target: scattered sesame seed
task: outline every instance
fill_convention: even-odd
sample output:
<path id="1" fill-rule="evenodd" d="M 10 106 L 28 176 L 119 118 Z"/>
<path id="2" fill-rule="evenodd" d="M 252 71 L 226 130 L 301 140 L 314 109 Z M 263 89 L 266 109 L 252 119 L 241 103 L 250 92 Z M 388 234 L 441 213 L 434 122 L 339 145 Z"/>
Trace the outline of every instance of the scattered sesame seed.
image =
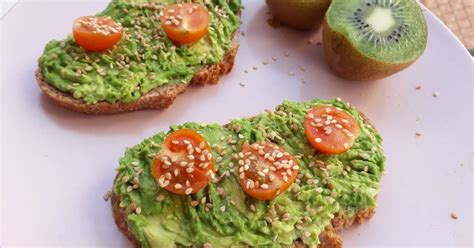
<path id="1" fill-rule="evenodd" d="M 416 86 L 415 89 L 417 90 L 419 90 L 423 87 L 421 86 Z"/>
<path id="2" fill-rule="evenodd" d="M 193 189 L 192 188 L 188 188 L 185 190 L 185 194 L 187 195 L 191 194 Z M 176 189 L 176 186 L 175 187 Z"/>
<path id="3" fill-rule="evenodd" d="M 454 212 L 451 213 L 451 218 L 455 220 L 458 219 L 458 215 Z"/>
<path id="4" fill-rule="evenodd" d="M 106 192 L 103 196 L 104 201 L 106 201 L 107 202 L 110 198 L 112 194 L 112 193 L 113 192 L 110 191 Z"/>
<path id="5" fill-rule="evenodd" d="M 317 143 L 321 143 L 322 141 L 322 139 L 320 138 L 315 138 L 315 142 Z"/>
<path id="6" fill-rule="evenodd" d="M 177 182 L 174 186 L 175 189 L 181 189 L 182 187 L 182 185 L 178 183 Z"/>
<path id="7" fill-rule="evenodd" d="M 224 205 L 220 207 L 220 211 L 223 212 L 225 212 L 226 208 L 226 206 Z"/>
<path id="8" fill-rule="evenodd" d="M 441 94 L 438 92 L 434 92 L 433 95 L 433 97 L 437 97 Z"/>
<path id="9" fill-rule="evenodd" d="M 161 194 L 157 196 L 156 199 L 158 201 L 163 201 L 165 198 L 165 196 Z"/>
<path id="10" fill-rule="evenodd" d="M 250 205 L 250 209 L 252 212 L 256 212 L 256 208 L 254 204 L 252 204 Z"/>
<path id="11" fill-rule="evenodd" d="M 257 66 L 253 66 L 252 68 L 253 70 L 257 70 L 259 68 Z"/>
<path id="12" fill-rule="evenodd" d="M 219 195 L 223 196 L 225 193 L 225 192 L 224 188 L 220 187 L 217 187 L 217 191 Z"/>
<path id="13" fill-rule="evenodd" d="M 422 136 L 424 134 L 420 131 L 419 131 L 415 133 L 417 137 L 418 136 Z"/>
<path id="14" fill-rule="evenodd" d="M 244 83 L 240 82 L 239 84 L 241 87 L 245 87 L 246 85 Z"/>
<path id="15" fill-rule="evenodd" d="M 135 213 L 138 214 L 140 214 L 142 210 L 141 211 L 141 207 L 140 209 L 139 207 L 135 209 Z"/>
<path id="16" fill-rule="evenodd" d="M 287 73 L 289 74 L 287 75 L 294 76 L 295 74 L 295 72 L 291 71 Z"/>

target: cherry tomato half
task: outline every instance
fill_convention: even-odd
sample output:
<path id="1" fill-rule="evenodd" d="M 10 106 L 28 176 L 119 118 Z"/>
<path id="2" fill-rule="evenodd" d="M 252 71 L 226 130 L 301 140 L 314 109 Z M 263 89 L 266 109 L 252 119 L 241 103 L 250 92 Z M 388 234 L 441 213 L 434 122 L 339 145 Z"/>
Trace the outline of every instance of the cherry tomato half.
<path id="1" fill-rule="evenodd" d="M 169 39 L 179 44 L 190 44 L 198 41 L 208 32 L 209 16 L 207 9 L 203 5 L 192 3 L 180 3 L 166 6 L 163 11 L 163 15 L 160 19 L 163 28 Z"/>
<path id="2" fill-rule="evenodd" d="M 120 23 L 116 22 L 109 17 L 105 17 L 85 16 L 86 17 L 81 17 L 75 20 L 73 26 L 73 36 L 76 43 L 88 51 L 97 52 L 103 51 L 112 48 L 119 42 L 123 35 L 123 28 Z"/>
<path id="3" fill-rule="evenodd" d="M 161 150 L 158 155 L 154 158 L 152 166 L 152 174 L 158 182 L 160 186 L 171 192 L 178 194 L 184 194 L 188 195 L 199 191 L 204 188 L 215 174 L 211 150 L 209 145 L 202 136 L 195 131 L 188 129 L 182 129 L 169 134 L 166 138 L 163 143 Z"/>
<path id="4" fill-rule="evenodd" d="M 288 153 L 285 149 L 271 142 L 259 142 L 251 145 L 244 145 L 240 154 L 238 162 L 239 166 L 239 175 L 241 187 L 245 193 L 258 200 L 272 200 L 289 188 L 289 187 L 295 180 L 299 170 L 299 167 L 294 157 Z"/>
<path id="5" fill-rule="evenodd" d="M 306 136 L 309 143 L 317 150 L 326 154 L 340 154 L 350 149 L 360 132 L 359 126 L 354 118 L 350 114 L 343 110 L 332 106 L 316 106 L 310 110 L 309 110 L 304 123 Z"/>

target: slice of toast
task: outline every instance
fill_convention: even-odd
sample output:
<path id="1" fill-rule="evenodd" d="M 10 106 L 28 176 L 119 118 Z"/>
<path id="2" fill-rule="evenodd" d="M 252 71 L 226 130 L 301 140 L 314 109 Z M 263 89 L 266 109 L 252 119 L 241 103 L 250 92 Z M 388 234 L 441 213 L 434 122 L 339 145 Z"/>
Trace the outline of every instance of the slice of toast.
<path id="1" fill-rule="evenodd" d="M 375 209 L 371 208 L 367 208 L 361 210 L 351 218 L 345 218 L 341 216 L 336 216 L 326 228 L 326 230 L 319 235 L 320 244 L 317 246 L 320 248 L 339 248 L 343 247 L 343 243 L 337 232 L 345 228 L 350 226 L 355 223 L 357 224 L 361 224 L 370 219 L 375 213 Z M 113 217 L 118 228 L 120 232 L 124 234 L 133 245 L 135 247 L 140 247 L 140 244 L 136 237 L 130 232 L 127 221 L 127 215 L 124 208 L 119 208 L 119 203 L 121 202 L 120 198 L 116 193 L 112 193 L 111 197 L 112 211 Z M 302 242 L 296 241 L 295 243 L 295 247 L 306 247 Z"/>
<path id="2" fill-rule="evenodd" d="M 163 109 L 169 107 L 173 102 L 177 96 L 185 91 L 189 85 L 194 84 L 204 85 L 209 84 L 217 84 L 221 76 L 225 75 L 231 71 L 233 67 L 234 61 L 238 48 L 238 30 L 234 35 L 231 48 L 226 54 L 220 63 L 206 66 L 195 74 L 189 84 L 178 83 L 161 86 L 149 92 L 141 97 L 136 101 L 129 103 L 110 103 L 105 101 L 94 104 L 88 104 L 82 100 L 74 98 L 70 93 L 60 91 L 45 81 L 41 68 L 38 68 L 35 75 L 40 88 L 44 94 L 56 103 L 66 108 L 71 110 L 88 114 L 110 114 L 133 111 L 147 109 Z"/>
<path id="3" fill-rule="evenodd" d="M 361 224 L 370 219 L 375 213 L 375 207 L 365 207 L 355 211 L 354 215 L 349 216 L 342 213 L 336 213 L 327 226 L 326 226 L 324 231 L 319 234 L 319 243 L 318 247 L 323 248 L 339 248 L 343 246 L 342 239 L 339 237 L 338 232 L 354 224 Z M 127 215 L 126 208 L 120 207 L 120 203 L 123 199 L 116 192 L 112 192 L 110 196 L 112 208 L 112 214 L 118 228 L 129 240 L 135 247 L 140 247 L 140 244 L 136 236 L 130 231 L 128 222 L 127 221 Z M 358 111 L 359 116 L 361 117 L 362 123 L 376 132 L 375 126 L 372 124 L 364 114 Z M 293 247 L 308 247 L 300 240 L 296 240 Z M 118 174 L 114 181 L 114 186 L 118 178 Z M 223 127 L 229 128 L 229 124 Z"/>

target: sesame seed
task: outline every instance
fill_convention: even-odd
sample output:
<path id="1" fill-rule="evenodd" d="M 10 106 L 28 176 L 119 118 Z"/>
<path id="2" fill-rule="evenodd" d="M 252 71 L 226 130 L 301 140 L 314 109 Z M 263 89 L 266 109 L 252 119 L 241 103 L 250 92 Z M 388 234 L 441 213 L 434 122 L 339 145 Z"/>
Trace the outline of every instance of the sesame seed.
<path id="1" fill-rule="evenodd" d="M 226 206 L 224 205 L 220 207 L 220 211 L 223 212 L 225 212 L 226 208 Z"/>
<path id="2" fill-rule="evenodd" d="M 127 176 L 123 176 L 122 178 L 122 182 L 125 183 L 129 180 L 129 177 Z"/>
<path id="3" fill-rule="evenodd" d="M 192 188 L 188 188 L 185 190 L 185 194 L 187 195 L 191 194 L 193 189 Z"/>
<path id="4" fill-rule="evenodd" d="M 311 235 L 311 233 L 307 231 L 306 230 L 303 234 L 304 239 L 305 238 L 309 238 Z"/>
<path id="5" fill-rule="evenodd" d="M 455 220 L 458 219 L 458 215 L 454 212 L 451 213 L 451 218 Z"/>
<path id="6" fill-rule="evenodd" d="M 268 189 L 269 188 L 268 184 L 263 184 L 259 186 L 263 189 Z"/>
<path id="7" fill-rule="evenodd" d="M 142 208 L 136 208 L 135 211 L 136 214 L 140 214 L 142 210 L 140 209 Z"/>
<path id="8" fill-rule="evenodd" d="M 222 196 L 223 194 L 224 196 L 225 192 L 224 188 L 220 187 L 218 187 L 217 190 L 218 194 Z"/>
<path id="9" fill-rule="evenodd" d="M 178 183 L 177 182 L 174 186 L 175 189 L 181 189 L 182 187 L 182 185 Z"/>
<path id="10" fill-rule="evenodd" d="M 289 74 L 287 75 L 294 76 L 295 74 L 295 72 L 291 71 L 287 73 Z"/>
<path id="11" fill-rule="evenodd" d="M 417 90 L 419 90 L 423 87 L 421 86 L 416 86 L 415 89 Z"/>
<path id="12" fill-rule="evenodd" d="M 438 97 L 440 93 L 438 92 L 434 92 L 433 95 L 433 97 Z"/>
<path id="13" fill-rule="evenodd" d="M 422 136 L 424 134 L 420 131 L 415 133 L 417 137 L 418 136 Z"/>
<path id="14" fill-rule="evenodd" d="M 274 173 L 273 175 L 272 173 L 269 177 L 269 179 L 271 182 L 274 181 L 275 177 Z"/>
<path id="15" fill-rule="evenodd" d="M 195 207 L 199 205 L 199 202 L 197 201 L 191 201 L 191 203 L 190 203 L 192 207 Z"/>
<path id="16" fill-rule="evenodd" d="M 108 191 L 110 192 L 106 192 L 103 196 L 104 201 L 108 201 L 110 199 L 112 192 Z"/>
<path id="17" fill-rule="evenodd" d="M 321 143 L 322 141 L 322 139 L 320 138 L 315 138 L 315 142 L 317 143 Z"/>

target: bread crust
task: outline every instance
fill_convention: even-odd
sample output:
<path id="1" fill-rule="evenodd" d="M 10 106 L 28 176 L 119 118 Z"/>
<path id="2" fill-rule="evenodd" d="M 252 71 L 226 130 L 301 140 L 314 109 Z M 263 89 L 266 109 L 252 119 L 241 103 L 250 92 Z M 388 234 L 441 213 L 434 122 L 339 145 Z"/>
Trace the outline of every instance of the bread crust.
<path id="1" fill-rule="evenodd" d="M 194 84 L 200 85 L 213 84 L 217 84 L 222 75 L 230 73 L 234 64 L 234 60 L 238 49 L 237 32 L 235 32 L 231 49 L 225 55 L 223 59 L 220 63 L 206 66 L 195 74 L 189 84 L 180 83 L 161 86 L 147 93 L 136 101 L 129 103 L 111 103 L 104 101 L 93 104 L 88 104 L 82 100 L 74 98 L 70 93 L 60 91 L 46 81 L 42 72 L 41 68 L 38 68 L 35 74 L 38 85 L 44 94 L 53 101 L 61 106 L 74 111 L 89 114 L 110 114 L 134 111 L 148 109 L 162 109 L 167 108 L 173 103 L 177 96 L 185 91 L 189 85 Z"/>
<path id="2" fill-rule="evenodd" d="M 343 247 L 343 242 L 337 232 L 338 232 L 354 224 L 362 224 L 366 221 L 370 220 L 375 213 L 375 208 L 367 208 L 359 210 L 354 216 L 349 217 L 342 215 L 336 214 L 332 221 L 319 236 L 320 242 L 317 248 L 339 248 Z M 129 229 L 127 221 L 127 214 L 124 208 L 120 208 L 119 204 L 121 200 L 119 196 L 113 191 L 111 195 L 112 214 L 118 229 L 127 237 L 134 247 L 140 247 L 140 243 Z M 366 116 L 366 115 L 359 111 L 359 114 L 364 124 L 369 125 L 375 130 L 375 127 Z M 307 247 L 298 239 L 295 243 L 295 248 L 303 248 Z M 117 178 L 117 176 L 114 181 L 114 185 Z"/>

